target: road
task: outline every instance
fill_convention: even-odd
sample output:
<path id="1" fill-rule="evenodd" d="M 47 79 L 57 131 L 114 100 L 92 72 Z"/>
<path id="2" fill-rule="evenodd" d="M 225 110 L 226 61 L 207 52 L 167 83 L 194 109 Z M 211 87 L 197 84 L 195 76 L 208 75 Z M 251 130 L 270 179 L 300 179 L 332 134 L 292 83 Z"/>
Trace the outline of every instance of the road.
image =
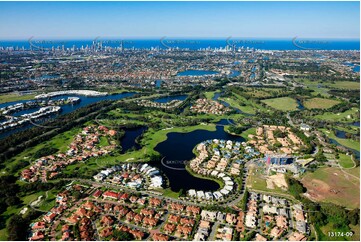
<path id="1" fill-rule="evenodd" d="M 115 185 L 106 183 L 98 182 L 86 179 L 74 178 L 62 178 L 62 180 L 76 181 L 92 185 L 94 187 L 106 187 L 119 190 L 120 189 L 130 193 L 137 192 L 143 195 L 150 196 L 170 202 L 181 203 L 185 205 L 198 206 L 205 206 L 209 205 L 209 204 L 201 202 L 194 202 L 181 199 L 172 198 L 170 197 L 166 197 L 162 195 L 157 195 L 150 191 L 139 191 L 122 187 Z M 219 206 L 227 208 L 230 206 L 235 205 L 239 202 L 242 197 L 243 193 L 240 193 L 237 197 L 237 198 L 231 201 L 230 201 L 223 205 L 219 205 Z M 246 181 L 244 182 L 244 186 L 245 188 Z M 246 174 L 248 173 L 247 171 Z"/>

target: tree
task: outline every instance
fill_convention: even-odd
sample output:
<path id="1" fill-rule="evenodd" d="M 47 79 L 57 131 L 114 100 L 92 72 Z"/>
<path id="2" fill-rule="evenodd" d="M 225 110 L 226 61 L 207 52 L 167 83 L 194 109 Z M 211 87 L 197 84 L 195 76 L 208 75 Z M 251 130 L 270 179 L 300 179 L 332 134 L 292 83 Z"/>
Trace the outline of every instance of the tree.
<path id="1" fill-rule="evenodd" d="M 130 234 L 126 232 L 118 230 L 114 230 L 112 236 L 116 239 L 114 240 L 121 241 L 130 241 L 134 240 L 133 236 Z"/>
<path id="2" fill-rule="evenodd" d="M 306 192 L 306 188 L 303 187 L 302 183 L 301 183 L 297 180 L 293 178 L 288 178 L 288 182 L 289 190 L 290 194 L 294 196 L 297 199 L 299 199 L 301 194 Z"/>
<path id="3" fill-rule="evenodd" d="M 15 214 L 10 218 L 7 226 L 8 238 L 9 241 L 23 241 L 27 239 L 27 229 L 25 229 L 29 226 L 29 222 L 28 220 L 23 218 L 22 216 Z"/>
<path id="4" fill-rule="evenodd" d="M 356 225 L 360 223 L 360 209 L 357 208 L 352 210 L 348 212 L 348 218 L 350 222 L 352 225 Z"/>

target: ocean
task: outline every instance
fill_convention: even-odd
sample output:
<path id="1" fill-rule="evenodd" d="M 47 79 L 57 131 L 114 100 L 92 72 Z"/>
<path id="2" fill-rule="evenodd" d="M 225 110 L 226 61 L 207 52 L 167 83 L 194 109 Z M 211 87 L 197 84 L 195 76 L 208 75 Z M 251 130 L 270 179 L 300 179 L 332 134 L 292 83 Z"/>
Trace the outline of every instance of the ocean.
<path id="1" fill-rule="evenodd" d="M 112 47 L 112 48 L 121 46 L 126 49 L 146 49 L 157 48 L 162 49 L 175 48 L 195 50 L 205 49 L 209 48 L 214 49 L 226 48 L 228 46 L 233 46 L 236 48 L 250 48 L 266 50 L 360 50 L 360 40 L 319 39 L 297 39 L 293 38 L 287 39 L 264 39 L 253 39 L 247 38 L 243 39 L 237 38 L 213 39 L 177 39 L 171 38 L 149 39 L 126 39 L 122 40 L 116 39 L 101 39 L 99 38 L 94 41 L 99 45 L 101 40 L 103 48 L 107 46 Z M 52 47 L 57 48 L 72 48 L 91 47 L 94 40 L 66 40 L 36 39 L 34 38 L 30 40 L 0 40 L 0 47 L 4 48 L 9 47 L 30 49 L 31 45 L 34 49 L 40 48 L 51 49 Z"/>

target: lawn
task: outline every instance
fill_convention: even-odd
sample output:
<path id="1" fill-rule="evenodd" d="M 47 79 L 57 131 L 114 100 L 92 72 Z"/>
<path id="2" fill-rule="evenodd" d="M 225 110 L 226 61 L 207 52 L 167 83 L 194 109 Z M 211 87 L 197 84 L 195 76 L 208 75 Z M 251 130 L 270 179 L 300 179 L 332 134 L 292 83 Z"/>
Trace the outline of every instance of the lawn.
<path id="1" fill-rule="evenodd" d="M 206 98 L 210 100 L 214 97 L 215 91 L 211 91 L 213 92 L 205 92 L 204 94 Z"/>
<path id="2" fill-rule="evenodd" d="M 318 115 L 314 116 L 314 118 L 332 122 L 345 121 L 349 122 L 353 121 L 358 120 L 359 116 L 357 114 L 359 110 L 360 109 L 354 108 L 352 108 L 342 113 L 339 113 L 327 112 L 321 115 Z M 348 118 L 349 117 L 351 118 Z"/>
<path id="3" fill-rule="evenodd" d="M 238 107 L 242 112 L 251 114 L 255 114 L 257 110 L 264 111 L 269 111 L 261 105 L 254 102 L 238 94 L 233 92 L 232 95 L 234 96 L 230 98 L 230 104 L 231 106 L 233 102 L 236 103 L 237 103 Z M 228 102 L 225 98 L 224 101 Z"/>
<path id="4" fill-rule="evenodd" d="M 255 110 L 254 109 L 251 105 L 247 104 L 242 106 L 239 100 L 238 101 L 232 98 L 228 98 L 228 97 L 226 98 L 220 98 L 218 99 L 226 102 L 232 107 L 240 110 L 245 113 L 251 114 L 255 114 Z"/>
<path id="5" fill-rule="evenodd" d="M 320 202 L 329 202 L 333 203 L 350 208 L 358 208 L 360 204 L 360 188 L 359 179 L 352 176 L 338 168 L 325 167 L 327 168 L 320 168 L 313 172 L 307 172 L 305 176 L 301 180 L 302 184 L 307 188 L 307 196 L 312 200 Z"/>
<path id="6" fill-rule="evenodd" d="M 175 192 L 173 191 L 169 188 L 165 189 L 164 188 L 163 196 L 169 197 L 171 198 L 178 199 L 179 197 L 179 192 Z"/>
<path id="7" fill-rule="evenodd" d="M 288 92 L 290 92 L 283 88 L 264 88 L 256 87 L 258 88 L 252 87 L 244 87 L 244 92 L 251 96 L 255 98 L 270 98 L 275 97 L 280 94 L 284 94 Z"/>
<path id="8" fill-rule="evenodd" d="M 343 81 L 339 81 L 331 84 L 325 84 L 327 85 L 334 88 L 343 89 L 351 89 L 355 90 L 360 89 L 360 82 Z"/>
<path id="9" fill-rule="evenodd" d="M 253 134 L 251 135 L 255 135 L 256 133 L 256 128 L 250 128 L 246 130 L 241 133 L 241 135 L 244 139 L 249 140 L 250 140 L 248 137 L 248 135 Z"/>
<path id="10" fill-rule="evenodd" d="M 306 79 L 308 77 L 305 77 L 305 79 L 302 78 L 298 78 L 297 81 L 305 85 L 310 89 L 314 91 L 312 94 L 314 96 L 318 95 L 319 94 L 327 97 L 331 95 L 328 92 L 329 90 L 330 89 L 325 87 L 325 83 L 324 83 L 320 81 L 312 81 L 308 79 Z"/>
<path id="11" fill-rule="evenodd" d="M 298 109 L 298 105 L 295 99 L 288 97 L 280 97 L 282 98 L 277 98 L 262 100 L 262 102 L 271 107 L 282 111 L 294 111 Z"/>
<path id="12" fill-rule="evenodd" d="M 25 100 L 34 99 L 35 95 L 32 94 L 28 95 L 11 94 L 3 94 L 5 95 L 0 95 L 0 103 L 12 102 L 16 101 Z"/>
<path id="13" fill-rule="evenodd" d="M 343 154 L 339 154 L 339 164 L 344 168 L 352 168 L 354 166 L 354 162 L 352 160 L 350 156 Z"/>
<path id="14" fill-rule="evenodd" d="M 101 136 L 99 142 L 99 146 L 102 147 L 110 145 L 109 144 L 107 137 Z"/>
<path id="15" fill-rule="evenodd" d="M 308 109 L 327 109 L 332 107 L 340 103 L 340 101 L 330 99 L 322 98 L 312 98 L 304 101 L 304 106 Z"/>

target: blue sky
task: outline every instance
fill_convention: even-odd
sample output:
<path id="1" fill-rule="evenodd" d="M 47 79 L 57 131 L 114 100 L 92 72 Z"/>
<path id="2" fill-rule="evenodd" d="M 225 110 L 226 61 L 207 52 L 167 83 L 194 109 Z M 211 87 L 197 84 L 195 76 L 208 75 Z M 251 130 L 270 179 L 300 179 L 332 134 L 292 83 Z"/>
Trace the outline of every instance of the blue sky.
<path id="1" fill-rule="evenodd" d="M 196 38 L 233 36 L 235 37 L 272 38 L 288 38 L 296 36 L 308 38 L 359 38 L 360 32 L 360 21 L 359 2 L 0 2 L 0 39 L 25 39 L 32 36 L 46 38 L 93 38 L 97 36 L 121 38 L 154 38 L 163 36 L 172 37 L 191 37 Z"/>

